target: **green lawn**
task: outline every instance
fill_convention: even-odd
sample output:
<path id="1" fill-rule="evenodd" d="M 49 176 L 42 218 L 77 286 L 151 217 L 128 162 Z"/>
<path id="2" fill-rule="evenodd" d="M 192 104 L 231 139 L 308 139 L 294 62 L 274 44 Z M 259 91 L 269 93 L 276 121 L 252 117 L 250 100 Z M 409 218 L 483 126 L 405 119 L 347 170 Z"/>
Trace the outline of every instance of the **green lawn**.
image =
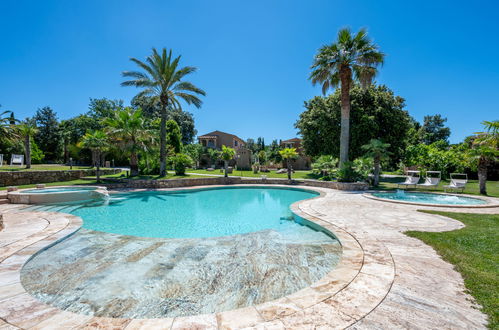
<path id="1" fill-rule="evenodd" d="M 383 190 L 388 190 L 397 189 L 397 182 L 403 182 L 405 178 L 399 177 L 401 178 L 381 178 L 380 187 L 379 185 L 378 189 Z M 495 197 L 499 197 L 499 181 L 487 181 L 487 190 L 488 196 Z M 464 191 L 465 194 L 469 194 L 478 195 L 479 193 L 478 180 L 469 180 Z M 419 188 L 410 188 L 406 190 L 419 191 L 433 191 L 444 192 L 443 186 L 449 184 L 449 181 L 445 180 L 442 180 L 439 185 L 436 189 L 432 188 Z"/>
<path id="2" fill-rule="evenodd" d="M 29 171 L 38 170 L 70 170 L 70 166 L 58 165 L 40 164 L 36 164 L 38 165 L 32 165 L 32 169 L 26 169 L 25 166 L 19 167 L 21 166 L 16 166 L 4 165 L 0 167 L 0 171 L 26 171 L 31 170 Z M 72 168 L 73 170 L 88 169 L 92 169 L 91 167 L 85 166 L 73 166 Z"/>
<path id="3" fill-rule="evenodd" d="M 246 170 L 240 171 L 235 169 L 232 174 L 229 174 L 229 176 L 238 177 L 238 176 L 247 177 L 256 177 L 260 178 L 262 175 L 266 175 L 269 178 L 288 178 L 286 173 L 281 174 L 277 174 L 275 170 L 273 170 L 270 172 L 260 172 L 255 174 L 250 170 Z M 319 176 L 315 174 L 310 171 L 295 171 L 295 173 L 292 173 L 292 178 L 297 179 L 317 179 Z M 213 171 L 189 169 L 185 172 L 190 173 L 202 174 L 215 175 L 224 175 L 219 169 Z"/>
<path id="4" fill-rule="evenodd" d="M 417 238 L 431 246 L 448 262 L 455 265 L 455 269 L 461 273 L 464 279 L 465 285 L 470 294 L 483 306 L 483 312 L 489 316 L 489 329 L 499 329 L 499 214 L 490 215 L 457 213 L 434 211 L 423 211 L 428 213 L 443 215 L 460 221 L 467 226 L 463 229 L 447 232 L 421 232 L 415 231 L 405 232 L 409 236 Z"/>

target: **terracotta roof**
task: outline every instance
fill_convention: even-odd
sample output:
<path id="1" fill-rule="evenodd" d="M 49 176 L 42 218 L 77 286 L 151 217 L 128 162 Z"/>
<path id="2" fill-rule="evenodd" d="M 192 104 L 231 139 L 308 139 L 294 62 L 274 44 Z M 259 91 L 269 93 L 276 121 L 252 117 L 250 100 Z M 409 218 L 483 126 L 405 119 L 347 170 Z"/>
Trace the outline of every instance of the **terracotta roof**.
<path id="1" fill-rule="evenodd" d="M 216 138 L 219 136 L 211 135 L 203 135 L 198 137 L 199 138 L 213 138 L 211 139 Z"/>
<path id="2" fill-rule="evenodd" d="M 301 139 L 299 138 L 291 138 L 293 139 L 283 140 L 282 143 L 291 142 L 301 142 Z"/>
<path id="3" fill-rule="evenodd" d="M 233 134 L 228 133 L 220 131 L 216 130 L 218 131 L 215 131 L 208 133 L 204 135 L 198 136 L 198 138 L 214 138 L 219 136 L 217 135 L 224 134 L 230 136 L 239 140 L 243 142 L 244 144 L 244 140 Z"/>

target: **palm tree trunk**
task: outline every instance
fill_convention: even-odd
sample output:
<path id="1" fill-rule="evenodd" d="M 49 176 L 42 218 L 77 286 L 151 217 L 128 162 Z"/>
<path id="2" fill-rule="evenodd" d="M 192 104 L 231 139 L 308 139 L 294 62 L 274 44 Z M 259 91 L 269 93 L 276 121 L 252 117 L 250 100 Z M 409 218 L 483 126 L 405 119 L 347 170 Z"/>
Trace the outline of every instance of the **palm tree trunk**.
<path id="1" fill-rule="evenodd" d="M 225 175 L 223 176 L 228 177 L 228 161 L 226 160 L 224 160 L 224 167 Z"/>
<path id="2" fill-rule="evenodd" d="M 96 157 L 97 161 L 96 166 L 96 179 L 97 183 L 99 183 L 101 182 L 100 177 L 100 152 L 96 151 Z"/>
<path id="3" fill-rule="evenodd" d="M 374 181 L 373 185 L 376 186 L 380 185 L 379 184 L 380 168 L 380 160 L 376 158 L 375 157 L 374 164 Z"/>
<path id="4" fill-rule="evenodd" d="M 139 174 L 138 165 L 138 158 L 136 153 L 135 152 L 131 152 L 130 159 L 130 163 L 131 177 L 136 176 Z"/>
<path id="5" fill-rule="evenodd" d="M 487 167 L 488 163 L 486 159 L 484 157 L 480 157 L 478 167 L 479 188 L 480 194 L 485 195 L 487 195 L 486 187 L 487 173 Z"/>
<path id="6" fill-rule="evenodd" d="M 347 66 L 340 68 L 341 90 L 341 120 L 340 143 L 340 159 L 339 166 L 348 161 L 350 130 L 350 95 L 351 73 L 351 69 Z"/>
<path id="7" fill-rule="evenodd" d="M 291 180 L 291 164 L 290 159 L 287 159 L 287 172 L 288 180 Z"/>
<path id="8" fill-rule="evenodd" d="M 25 137 L 25 148 L 26 164 L 26 168 L 29 169 L 31 168 L 31 158 L 30 141 L 30 137 L 29 135 Z"/>
<path id="9" fill-rule="evenodd" d="M 160 175 L 161 177 L 166 176 L 166 136 L 167 106 L 167 99 L 165 98 L 161 98 L 161 112 L 160 135 Z"/>

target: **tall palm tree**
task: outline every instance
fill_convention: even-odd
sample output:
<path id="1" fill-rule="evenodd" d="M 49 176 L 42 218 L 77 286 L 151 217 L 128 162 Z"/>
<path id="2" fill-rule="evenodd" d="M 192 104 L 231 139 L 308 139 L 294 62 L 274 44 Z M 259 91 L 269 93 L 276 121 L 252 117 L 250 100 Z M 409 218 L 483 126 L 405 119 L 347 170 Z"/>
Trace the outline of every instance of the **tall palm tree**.
<path id="1" fill-rule="evenodd" d="M 141 109 L 135 110 L 129 107 L 127 107 L 114 113 L 114 117 L 104 119 L 103 124 L 107 126 L 106 130 L 109 134 L 118 144 L 124 150 L 130 154 L 130 170 L 131 176 L 136 176 L 139 174 L 138 167 L 138 153 L 145 148 L 143 147 L 145 140 L 149 134 L 149 130 L 145 129 L 146 125 Z"/>
<path id="2" fill-rule="evenodd" d="M 379 51 L 378 46 L 370 40 L 365 29 L 361 29 L 357 34 L 353 35 L 349 28 L 343 28 L 338 33 L 336 41 L 319 49 L 312 66 L 312 71 L 309 78 L 313 84 L 322 84 L 322 91 L 324 95 L 330 88 L 341 87 L 341 122 L 340 145 L 340 166 L 348 160 L 350 129 L 350 89 L 354 78 L 360 81 L 363 87 L 369 86 L 377 72 L 377 67 L 383 63 L 385 55 Z"/>
<path id="3" fill-rule="evenodd" d="M 26 161 L 26 167 L 27 169 L 31 168 L 31 139 L 38 131 L 34 122 L 27 120 L 26 121 L 16 126 L 17 135 L 23 139 Z"/>
<path id="4" fill-rule="evenodd" d="M 377 187 L 379 183 L 380 171 L 380 165 L 382 160 L 390 155 L 388 149 L 391 145 L 383 142 L 377 139 L 371 139 L 369 143 L 360 147 L 366 151 L 366 155 L 372 157 L 374 162 L 374 180 L 373 185 Z"/>
<path id="5" fill-rule="evenodd" d="M 206 95 L 204 91 L 184 79 L 188 75 L 195 72 L 197 68 L 188 66 L 179 68 L 180 56 L 173 58 L 171 49 L 168 53 L 164 47 L 161 54 L 153 47 L 152 55 L 148 56 L 145 63 L 135 58 L 131 58 L 131 61 L 137 64 L 143 71 L 126 71 L 122 73 L 123 77 L 133 78 L 134 79 L 122 82 L 121 86 L 133 86 L 144 89 L 136 96 L 154 96 L 159 97 L 161 108 L 160 139 L 160 176 L 166 176 L 166 132 L 167 110 L 172 108 L 175 109 L 181 109 L 181 105 L 180 100 L 184 100 L 188 105 L 192 104 L 198 108 L 203 104 L 198 95 Z"/>
<path id="6" fill-rule="evenodd" d="M 85 134 L 82 138 L 81 143 L 82 147 L 87 148 L 91 150 L 94 157 L 93 157 L 96 161 L 96 174 L 97 182 L 100 183 L 100 176 L 101 156 L 102 152 L 106 150 L 109 146 L 107 134 L 99 130 L 94 131 L 90 131 Z"/>

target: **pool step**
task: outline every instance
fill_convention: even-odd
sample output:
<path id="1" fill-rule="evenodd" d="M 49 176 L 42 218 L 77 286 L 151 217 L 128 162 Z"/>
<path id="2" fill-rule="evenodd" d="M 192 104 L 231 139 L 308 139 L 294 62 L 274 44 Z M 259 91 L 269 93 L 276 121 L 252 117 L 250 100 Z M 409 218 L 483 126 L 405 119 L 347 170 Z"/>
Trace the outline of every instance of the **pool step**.
<path id="1" fill-rule="evenodd" d="M 7 193 L 5 192 L 0 192 L 0 204 L 5 204 L 9 203 L 8 199 L 7 198 Z"/>

